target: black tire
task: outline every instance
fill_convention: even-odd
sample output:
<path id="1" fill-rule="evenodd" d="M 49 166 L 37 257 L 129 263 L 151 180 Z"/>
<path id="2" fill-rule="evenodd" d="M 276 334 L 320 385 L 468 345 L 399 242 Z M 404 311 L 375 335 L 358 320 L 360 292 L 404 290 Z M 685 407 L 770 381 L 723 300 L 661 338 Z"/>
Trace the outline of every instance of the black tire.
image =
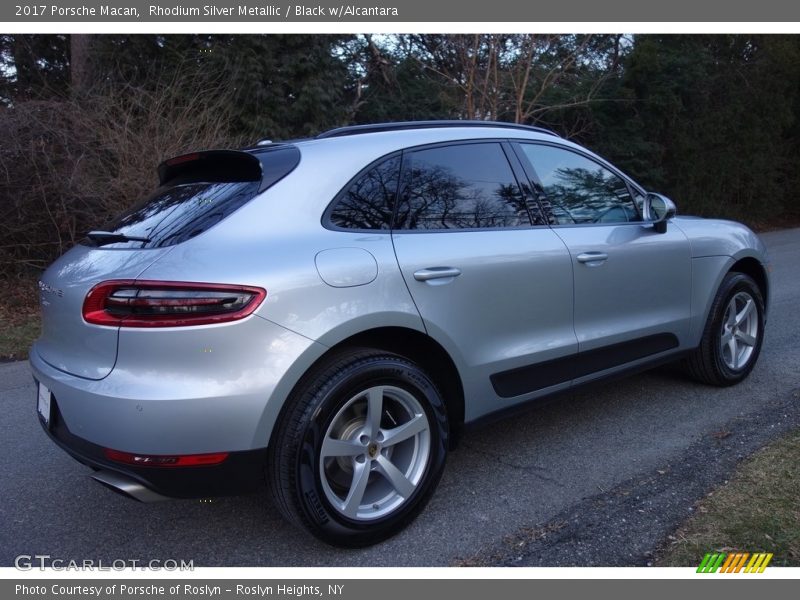
<path id="1" fill-rule="evenodd" d="M 763 343 L 765 319 L 763 298 L 759 288 L 752 278 L 745 274 L 737 272 L 729 272 L 722 281 L 712 304 L 699 347 L 693 351 L 684 363 L 687 371 L 693 378 L 703 383 L 718 386 L 729 386 L 738 383 L 747 377 L 756 363 Z M 752 350 L 743 364 L 732 367 L 724 354 L 722 347 L 722 337 L 725 331 L 725 317 L 730 303 L 736 297 L 745 298 L 749 296 L 754 301 L 757 332 Z"/>
<path id="2" fill-rule="evenodd" d="M 448 423 L 444 400 L 430 377 L 412 361 L 398 355 L 378 350 L 358 348 L 341 351 L 311 371 L 298 385 L 284 407 L 272 435 L 267 466 L 267 480 L 276 505 L 287 519 L 329 544 L 344 547 L 362 547 L 377 543 L 399 532 L 417 516 L 432 496 L 444 469 L 448 446 Z M 333 494 L 334 476 L 328 477 L 328 471 L 337 471 L 342 480 L 351 477 L 351 490 L 356 487 L 356 461 L 368 465 L 360 471 L 366 474 L 366 486 L 391 486 L 390 479 L 379 469 L 380 454 L 396 449 L 369 442 L 363 456 L 321 459 L 323 439 L 339 439 L 339 435 L 328 435 L 330 429 L 344 420 L 342 411 L 355 411 L 355 427 L 346 439 L 348 444 L 367 443 L 358 431 L 368 431 L 369 412 L 364 413 L 362 424 L 358 424 L 357 410 L 369 402 L 367 390 L 388 390 L 384 398 L 382 391 L 376 438 L 382 440 L 383 432 L 391 432 L 384 423 L 393 418 L 388 405 L 396 402 L 390 393 L 424 410 L 408 417 L 409 421 L 424 416 L 427 420 L 425 432 L 397 444 L 415 444 L 410 452 L 407 446 L 397 451 L 399 456 L 413 456 L 410 468 L 418 480 L 407 497 L 397 492 L 393 502 L 400 502 L 399 506 L 385 508 L 388 512 L 376 518 L 360 515 L 346 516 L 341 505 L 337 508 L 333 502 L 341 497 Z M 378 509 L 378 502 L 370 506 L 366 491 L 362 496 L 368 504 L 350 503 L 358 510 Z M 426 461 L 421 450 L 424 439 L 428 449 Z M 351 475 L 345 471 L 349 463 Z M 400 412 L 398 405 L 391 409 Z"/>

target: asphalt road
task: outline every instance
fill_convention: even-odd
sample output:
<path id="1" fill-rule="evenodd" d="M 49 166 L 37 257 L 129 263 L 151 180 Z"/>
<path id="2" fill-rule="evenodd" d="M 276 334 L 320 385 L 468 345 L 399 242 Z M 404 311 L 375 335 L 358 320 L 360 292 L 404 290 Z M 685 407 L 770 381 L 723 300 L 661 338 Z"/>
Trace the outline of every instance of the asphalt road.
<path id="1" fill-rule="evenodd" d="M 641 564 L 663 533 L 690 512 L 692 504 L 741 457 L 793 425 L 800 400 L 800 228 L 763 235 L 773 261 L 773 292 L 765 345 L 759 363 L 747 381 L 733 388 L 717 389 L 693 383 L 668 368 L 585 389 L 523 415 L 468 435 L 449 461 L 440 487 L 426 510 L 405 532 L 371 549 L 347 551 L 330 548 L 298 532 L 281 520 L 262 493 L 210 502 L 180 501 L 144 505 L 118 496 L 89 479 L 89 471 L 54 446 L 41 431 L 35 413 L 35 392 L 27 363 L 0 364 L 0 566 L 11 566 L 19 554 L 46 554 L 67 560 L 192 559 L 197 566 L 444 566 L 479 556 L 478 564 L 515 564 L 507 545 L 523 532 L 546 531 L 555 522 L 574 546 L 600 549 L 584 560 L 572 552 L 573 564 L 603 564 L 603 548 L 615 543 L 608 527 L 625 529 L 626 517 L 644 514 L 643 508 L 625 503 L 614 504 L 614 517 L 605 528 L 596 526 L 610 491 L 632 489 L 659 473 L 676 473 L 654 492 L 655 497 L 669 497 L 671 509 L 661 518 L 641 519 L 634 549 L 607 564 Z M 695 460 L 709 440 L 725 437 L 730 429 L 739 433 L 704 460 Z M 530 550 L 517 558 L 524 564 L 565 564 Z M 715 468 L 716 477 L 699 478 L 704 465 Z M 677 473 L 674 465 L 690 465 Z M 593 519 L 594 528 L 580 524 Z"/>

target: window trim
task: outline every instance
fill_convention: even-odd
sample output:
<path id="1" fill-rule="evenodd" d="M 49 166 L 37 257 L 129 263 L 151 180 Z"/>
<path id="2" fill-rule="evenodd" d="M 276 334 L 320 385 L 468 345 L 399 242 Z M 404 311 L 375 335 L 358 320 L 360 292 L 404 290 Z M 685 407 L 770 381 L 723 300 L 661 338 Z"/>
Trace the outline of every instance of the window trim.
<path id="1" fill-rule="evenodd" d="M 528 140 L 516 138 L 509 141 L 531 182 L 535 197 L 543 214 L 549 219 L 551 228 L 615 226 L 624 225 L 646 225 L 651 222 L 645 220 L 634 199 L 637 193 L 646 198 L 646 193 L 643 188 L 618 169 L 603 159 L 592 155 L 584 151 L 547 140 Z M 555 216 L 549 208 L 549 201 L 545 192 L 540 178 L 535 168 L 524 152 L 523 144 L 546 146 L 557 148 L 575 154 L 593 162 L 604 168 L 620 178 L 626 186 L 635 210 L 642 220 L 634 221 L 595 223 L 557 223 Z M 543 199 L 548 205 L 543 204 Z"/>
<path id="2" fill-rule="evenodd" d="M 532 227 L 548 226 L 549 216 L 542 208 L 541 204 L 538 202 L 535 190 L 528 177 L 523 165 L 517 156 L 517 152 L 510 140 L 504 140 L 502 143 L 503 149 L 519 185 L 528 211 L 530 222 Z M 539 224 L 535 223 L 534 212 L 537 215 Z"/>

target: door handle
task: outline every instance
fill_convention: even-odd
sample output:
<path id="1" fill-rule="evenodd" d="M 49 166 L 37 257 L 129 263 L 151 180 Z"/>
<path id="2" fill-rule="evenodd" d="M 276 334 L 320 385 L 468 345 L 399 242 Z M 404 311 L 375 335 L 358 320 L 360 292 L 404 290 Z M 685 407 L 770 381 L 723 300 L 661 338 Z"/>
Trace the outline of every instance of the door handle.
<path id="1" fill-rule="evenodd" d="M 427 281 L 435 279 L 456 277 L 461 274 L 461 270 L 454 267 L 443 267 L 432 267 L 419 270 L 414 272 L 413 276 L 418 281 Z"/>
<path id="2" fill-rule="evenodd" d="M 579 254 L 576 258 L 578 262 L 585 264 L 589 266 L 597 266 L 604 262 L 608 259 L 608 254 L 601 252 L 588 252 Z"/>

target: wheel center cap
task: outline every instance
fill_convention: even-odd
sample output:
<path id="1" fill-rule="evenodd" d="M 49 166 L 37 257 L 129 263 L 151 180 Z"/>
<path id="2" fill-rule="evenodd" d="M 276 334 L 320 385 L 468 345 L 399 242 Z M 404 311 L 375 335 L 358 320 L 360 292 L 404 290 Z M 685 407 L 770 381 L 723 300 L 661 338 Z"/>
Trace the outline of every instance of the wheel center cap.
<path id="1" fill-rule="evenodd" d="M 377 443 L 373 442 L 371 442 L 367 448 L 367 452 L 370 458 L 375 458 L 377 455 L 379 451 L 379 447 Z"/>

